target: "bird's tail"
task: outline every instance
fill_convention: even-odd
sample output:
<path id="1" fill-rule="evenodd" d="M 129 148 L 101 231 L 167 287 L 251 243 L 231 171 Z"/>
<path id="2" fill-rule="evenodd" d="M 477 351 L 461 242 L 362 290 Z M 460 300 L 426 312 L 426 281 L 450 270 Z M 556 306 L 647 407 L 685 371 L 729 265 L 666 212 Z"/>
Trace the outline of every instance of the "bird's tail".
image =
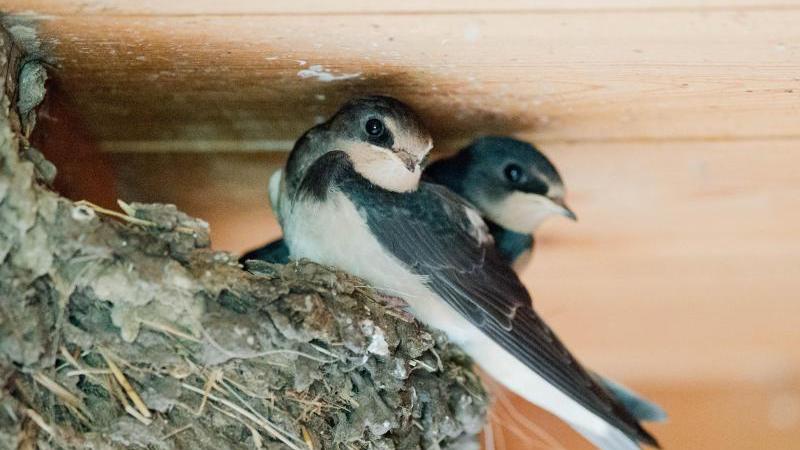
<path id="1" fill-rule="evenodd" d="M 503 383 L 508 388 L 532 403 L 562 419 L 602 450 L 640 450 L 639 442 L 658 448 L 658 442 L 600 385 L 593 380 L 591 374 L 578 372 L 562 374 L 552 367 L 539 364 L 540 371 L 534 370 L 527 363 L 493 341 L 481 336 L 468 338 L 479 331 L 464 333 L 469 337 L 459 343 L 487 373 Z M 538 319 L 531 310 L 517 311 L 517 319 Z M 570 356 L 565 348 L 553 337 L 560 355 Z M 561 359 L 547 363 L 554 365 L 565 360 Z M 533 325 L 544 326 L 540 323 L 529 325 L 528 329 L 535 329 Z M 571 356 L 567 362 L 578 364 Z M 457 338 L 465 336 L 452 333 Z M 567 383 L 573 383 L 574 389 Z M 581 385 L 587 389 L 580 390 Z"/>
<path id="2" fill-rule="evenodd" d="M 641 450 L 637 438 L 656 447 L 658 446 L 654 439 L 644 432 L 641 438 L 632 432 L 627 433 L 587 408 L 559 389 L 541 375 L 529 369 L 520 361 L 493 342 L 480 341 L 480 345 L 467 344 L 469 352 L 488 374 L 499 380 L 503 380 L 504 385 L 527 400 L 557 416 L 601 450 Z"/>
<path id="3" fill-rule="evenodd" d="M 623 404 L 625 408 L 632 416 L 641 421 L 664 422 L 668 417 L 665 411 L 658 405 L 646 399 L 629 389 L 609 379 L 597 376 L 598 381 L 619 401 Z"/>

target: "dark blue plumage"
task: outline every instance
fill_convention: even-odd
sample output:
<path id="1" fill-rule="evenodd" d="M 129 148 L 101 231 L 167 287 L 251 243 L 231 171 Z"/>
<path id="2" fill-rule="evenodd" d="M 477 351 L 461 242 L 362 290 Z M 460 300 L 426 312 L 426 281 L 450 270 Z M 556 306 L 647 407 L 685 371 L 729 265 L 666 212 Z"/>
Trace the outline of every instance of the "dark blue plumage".
<path id="1" fill-rule="evenodd" d="M 288 247 L 283 239 L 277 239 L 263 246 L 248 252 L 240 258 L 240 262 L 243 263 L 249 260 L 258 260 L 276 264 L 284 264 L 288 263 L 290 254 Z"/>
<path id="2" fill-rule="evenodd" d="M 508 264 L 512 264 L 528 253 L 532 251 L 535 242 L 533 234 L 519 233 L 500 226 L 488 220 L 487 224 L 495 242 L 496 247 Z"/>

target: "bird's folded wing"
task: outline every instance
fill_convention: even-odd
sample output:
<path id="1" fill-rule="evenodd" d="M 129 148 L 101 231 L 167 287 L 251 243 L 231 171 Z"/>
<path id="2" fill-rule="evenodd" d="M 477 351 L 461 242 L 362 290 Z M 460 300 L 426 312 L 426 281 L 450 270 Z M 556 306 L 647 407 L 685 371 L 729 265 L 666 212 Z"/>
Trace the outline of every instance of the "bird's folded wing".
<path id="1" fill-rule="evenodd" d="M 654 439 L 576 360 L 532 308 L 529 294 L 516 275 L 496 249 L 484 223 L 465 201 L 441 186 L 423 182 L 413 201 L 401 194 L 375 200 L 365 214 L 370 228 L 384 247 L 418 274 L 426 277 L 429 287 L 492 339 L 530 368 L 583 406 L 633 438 L 651 445 L 657 445 Z"/>

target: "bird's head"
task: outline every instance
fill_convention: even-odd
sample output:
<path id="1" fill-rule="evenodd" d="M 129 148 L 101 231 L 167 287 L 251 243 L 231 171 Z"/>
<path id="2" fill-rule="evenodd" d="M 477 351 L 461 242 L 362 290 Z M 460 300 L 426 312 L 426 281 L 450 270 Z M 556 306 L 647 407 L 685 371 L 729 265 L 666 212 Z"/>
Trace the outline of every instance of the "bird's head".
<path id="1" fill-rule="evenodd" d="M 521 233 L 531 233 L 546 219 L 554 215 L 560 215 L 576 221 L 576 216 L 564 201 L 565 191 L 561 177 L 552 163 L 531 144 L 508 137 L 484 137 L 476 140 L 456 156 L 463 171 L 460 193 L 479 208 L 485 216 L 502 227 Z"/>
<path id="2" fill-rule="evenodd" d="M 385 189 L 397 192 L 413 191 L 417 188 L 422 170 L 420 165 L 432 147 L 432 138 L 417 115 L 405 104 L 391 97 L 379 96 L 371 96 L 354 99 L 345 104 L 327 123 L 328 136 L 332 141 L 332 148 L 347 153 L 355 170 L 372 183 Z"/>

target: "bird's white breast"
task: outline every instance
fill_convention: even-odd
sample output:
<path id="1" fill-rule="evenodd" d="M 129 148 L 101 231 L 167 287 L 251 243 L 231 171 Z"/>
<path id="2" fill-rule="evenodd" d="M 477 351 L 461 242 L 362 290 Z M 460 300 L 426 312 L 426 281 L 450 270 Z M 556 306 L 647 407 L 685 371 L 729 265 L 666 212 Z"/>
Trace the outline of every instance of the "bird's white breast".
<path id="1" fill-rule="evenodd" d="M 445 303 L 438 299 L 424 283 L 425 278 L 409 271 L 402 262 L 386 251 L 371 232 L 365 220 L 352 202 L 341 192 L 330 193 L 325 202 L 305 201 L 295 203 L 285 219 L 285 238 L 290 248 L 292 259 L 306 258 L 324 264 L 338 267 L 365 280 L 374 288 L 385 294 L 403 298 L 409 303 L 415 316 L 422 321 L 447 333 L 453 339 L 459 338 L 468 322 Z"/>

